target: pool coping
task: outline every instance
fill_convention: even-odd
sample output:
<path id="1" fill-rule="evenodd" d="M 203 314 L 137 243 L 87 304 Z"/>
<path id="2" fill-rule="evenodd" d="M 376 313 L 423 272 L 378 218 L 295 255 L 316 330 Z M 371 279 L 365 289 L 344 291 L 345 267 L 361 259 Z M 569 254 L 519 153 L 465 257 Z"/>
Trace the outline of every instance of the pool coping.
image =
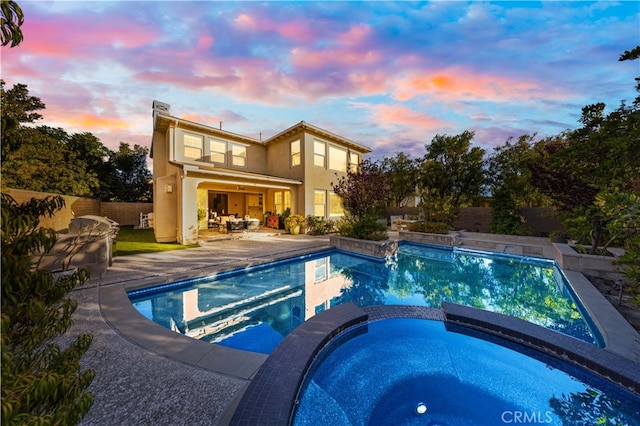
<path id="1" fill-rule="evenodd" d="M 246 388 L 242 396 L 234 407 L 228 423 L 233 426 L 250 426 L 258 424 L 292 425 L 300 390 L 309 368 L 325 346 L 341 332 L 355 326 L 382 319 L 401 318 L 414 318 L 444 321 L 446 327 L 457 326 L 456 332 L 460 332 L 459 328 L 473 329 L 541 352 L 583 369 L 640 396 L 640 370 L 634 362 L 593 345 L 516 318 L 475 308 L 444 302 L 441 309 L 412 306 L 379 306 L 360 308 L 352 303 L 338 306 L 313 317 L 289 334 L 269 357 Z"/>
<path id="2" fill-rule="evenodd" d="M 335 247 L 323 246 L 318 248 L 289 251 L 280 255 L 271 253 L 267 258 L 251 258 L 240 260 L 232 265 L 226 264 L 179 274 L 149 277 L 138 280 L 105 284 L 99 285 L 98 296 L 101 314 L 105 322 L 117 333 L 125 339 L 148 351 L 175 361 L 220 374 L 244 380 L 246 384 L 244 389 L 240 391 L 227 411 L 231 411 L 237 405 L 250 382 L 268 358 L 268 355 L 238 350 L 194 339 L 174 332 L 147 319 L 134 308 L 127 295 L 127 291 L 236 269 L 256 267 L 268 262 L 308 255 L 314 255 Z M 578 298 L 598 327 L 606 343 L 605 350 L 640 363 L 640 336 L 622 316 L 591 283 L 584 275 L 578 272 L 563 271 Z"/>

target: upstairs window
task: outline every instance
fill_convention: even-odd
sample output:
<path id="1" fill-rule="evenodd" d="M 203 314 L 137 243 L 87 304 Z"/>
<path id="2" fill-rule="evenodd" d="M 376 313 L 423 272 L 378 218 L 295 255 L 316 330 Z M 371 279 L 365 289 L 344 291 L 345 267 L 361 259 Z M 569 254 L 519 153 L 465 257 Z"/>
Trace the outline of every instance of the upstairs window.
<path id="1" fill-rule="evenodd" d="M 247 167 L 247 150 L 246 146 L 237 144 L 232 144 L 231 154 L 232 154 L 232 166 Z"/>
<path id="2" fill-rule="evenodd" d="M 319 167 L 326 168 L 326 144 L 323 142 L 315 140 L 314 143 L 314 165 Z"/>
<path id="3" fill-rule="evenodd" d="M 346 172 L 347 168 L 347 151 L 340 149 L 336 147 L 330 146 L 329 149 L 329 168 L 333 170 L 342 172 Z"/>
<path id="4" fill-rule="evenodd" d="M 210 157 L 210 161 L 225 164 L 226 162 L 226 157 L 227 145 L 225 141 L 213 139 L 209 140 Z"/>
<path id="5" fill-rule="evenodd" d="M 188 159 L 194 159 L 198 160 L 202 159 L 203 155 L 203 137 L 190 134 L 184 134 L 184 157 Z"/>
<path id="6" fill-rule="evenodd" d="M 300 140 L 295 140 L 297 141 L 292 141 L 290 145 L 290 163 L 291 167 L 297 166 L 301 164 L 301 149 Z"/>
<path id="7" fill-rule="evenodd" d="M 360 158 L 359 154 L 351 152 L 349 154 L 349 167 L 351 172 L 355 172 L 358 170 L 358 166 L 360 162 Z"/>

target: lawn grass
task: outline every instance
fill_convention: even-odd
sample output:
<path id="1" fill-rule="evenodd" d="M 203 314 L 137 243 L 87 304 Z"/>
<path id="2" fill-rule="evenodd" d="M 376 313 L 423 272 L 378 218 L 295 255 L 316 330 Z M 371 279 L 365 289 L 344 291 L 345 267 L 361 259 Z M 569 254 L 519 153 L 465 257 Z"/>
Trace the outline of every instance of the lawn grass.
<path id="1" fill-rule="evenodd" d="M 132 227 L 121 227 L 117 237 L 117 256 L 122 256 L 145 253 L 150 253 L 167 251 L 198 247 L 198 244 L 188 245 L 183 245 L 176 243 L 157 243 L 155 240 L 153 229 L 135 229 Z"/>

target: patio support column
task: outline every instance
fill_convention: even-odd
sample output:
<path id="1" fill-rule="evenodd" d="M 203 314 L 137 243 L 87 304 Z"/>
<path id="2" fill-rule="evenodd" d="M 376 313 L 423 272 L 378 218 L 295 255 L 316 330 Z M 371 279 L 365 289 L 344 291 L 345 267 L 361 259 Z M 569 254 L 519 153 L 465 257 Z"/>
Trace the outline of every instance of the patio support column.
<path id="1" fill-rule="evenodd" d="M 182 200 L 179 218 L 178 242 L 184 245 L 195 244 L 198 238 L 198 231 L 197 210 L 198 206 L 197 201 L 197 189 L 198 185 L 201 180 L 184 176 L 182 179 Z"/>

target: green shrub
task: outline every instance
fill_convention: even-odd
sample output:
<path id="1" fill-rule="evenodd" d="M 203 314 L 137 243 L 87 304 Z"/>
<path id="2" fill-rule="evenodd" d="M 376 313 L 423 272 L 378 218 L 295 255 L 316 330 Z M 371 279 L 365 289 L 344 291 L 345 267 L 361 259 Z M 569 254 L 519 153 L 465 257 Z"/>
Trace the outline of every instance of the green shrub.
<path id="1" fill-rule="evenodd" d="M 335 222 L 327 219 L 323 217 L 319 217 L 308 215 L 306 221 L 309 230 L 308 233 L 312 235 L 325 235 L 331 233 L 336 232 L 336 226 Z"/>
<path id="2" fill-rule="evenodd" d="M 410 231 L 440 234 L 446 234 L 453 229 L 449 224 L 442 222 L 429 222 L 424 221 L 418 222 L 410 223 L 408 227 Z"/>
<path id="3" fill-rule="evenodd" d="M 337 225 L 339 234 L 347 237 L 361 239 L 365 240 L 380 241 L 388 239 L 387 228 L 386 223 L 381 222 L 373 217 L 364 217 L 358 220 L 350 219 L 341 219 Z"/>
<path id="4" fill-rule="evenodd" d="M 2 381 L 1 394 L 2 424 L 12 425 L 16 424 L 67 425 L 77 424 L 88 412 L 93 402 L 93 395 L 83 392 L 93 381 L 94 372 L 90 370 L 80 371 L 80 360 L 92 343 L 92 335 L 82 334 L 62 349 L 55 341 L 72 326 L 72 316 L 77 307 L 77 302 L 66 297 L 68 292 L 88 279 L 88 272 L 81 268 L 69 275 L 55 279 L 51 272 L 38 269 L 33 259 L 40 253 L 49 251 L 55 243 L 56 235 L 53 230 L 39 227 L 39 216 L 51 216 L 65 204 L 61 196 L 51 197 L 41 200 L 34 199 L 18 205 L 12 197 L 2 193 L 2 284 L 1 311 Z"/>

